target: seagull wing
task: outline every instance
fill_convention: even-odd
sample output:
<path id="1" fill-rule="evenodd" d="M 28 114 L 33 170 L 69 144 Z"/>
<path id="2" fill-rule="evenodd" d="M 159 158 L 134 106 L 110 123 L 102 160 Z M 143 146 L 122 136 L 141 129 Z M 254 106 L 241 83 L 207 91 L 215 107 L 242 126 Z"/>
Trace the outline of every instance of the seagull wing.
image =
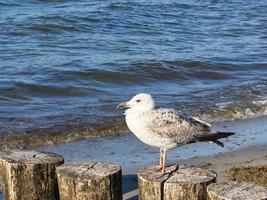
<path id="1" fill-rule="evenodd" d="M 211 125 L 207 123 L 200 120 L 196 118 L 194 118 L 178 112 L 173 109 L 156 109 L 150 112 L 154 112 L 149 115 L 154 117 L 152 119 L 148 124 L 149 128 L 152 132 L 161 136 L 162 137 L 174 139 L 177 143 L 188 143 L 194 141 L 199 136 L 211 131 L 210 126 Z"/>

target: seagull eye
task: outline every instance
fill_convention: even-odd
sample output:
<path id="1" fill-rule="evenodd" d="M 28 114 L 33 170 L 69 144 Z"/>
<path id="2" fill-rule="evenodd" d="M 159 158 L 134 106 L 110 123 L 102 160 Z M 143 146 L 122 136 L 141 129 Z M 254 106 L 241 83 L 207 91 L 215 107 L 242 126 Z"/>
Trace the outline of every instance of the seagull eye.
<path id="1" fill-rule="evenodd" d="M 136 100 L 137 103 L 142 101 L 140 100 Z"/>

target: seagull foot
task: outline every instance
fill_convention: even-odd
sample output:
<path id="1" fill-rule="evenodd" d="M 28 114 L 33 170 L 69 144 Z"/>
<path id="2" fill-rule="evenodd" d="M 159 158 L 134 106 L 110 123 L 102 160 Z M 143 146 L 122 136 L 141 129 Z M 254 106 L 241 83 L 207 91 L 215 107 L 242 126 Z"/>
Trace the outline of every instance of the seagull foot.
<path id="1" fill-rule="evenodd" d="M 155 172 L 161 172 L 162 170 L 162 166 L 156 166 L 155 168 Z"/>
<path id="2" fill-rule="evenodd" d="M 163 177 L 169 173 L 163 173 L 161 172 L 154 177 L 157 179 L 159 179 Z"/>
<path id="3" fill-rule="evenodd" d="M 156 179 L 159 179 L 167 175 L 168 176 L 172 176 L 170 175 L 176 172 L 178 172 L 179 168 L 179 165 L 177 164 L 166 164 L 164 168 L 164 171 L 162 167 L 160 167 L 162 168 L 155 171 L 158 173 L 156 177 Z M 170 168 L 172 169 L 167 170 L 167 173 L 165 169 L 168 167 L 172 167 L 170 166 L 175 166 L 175 168 Z"/>

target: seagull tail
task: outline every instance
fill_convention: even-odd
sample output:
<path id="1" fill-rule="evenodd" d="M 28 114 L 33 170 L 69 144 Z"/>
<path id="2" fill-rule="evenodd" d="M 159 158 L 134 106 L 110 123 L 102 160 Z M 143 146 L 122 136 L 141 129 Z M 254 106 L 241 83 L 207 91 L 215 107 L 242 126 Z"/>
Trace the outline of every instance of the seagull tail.
<path id="1" fill-rule="evenodd" d="M 202 142 L 206 141 L 216 144 L 222 147 L 224 147 L 224 144 L 217 139 L 226 138 L 230 136 L 236 134 L 233 132 L 216 132 L 212 134 L 208 134 L 202 135 L 198 138 L 197 139 L 198 142 L 204 141 Z"/>
<path id="2" fill-rule="evenodd" d="M 223 132 L 218 131 L 216 132 L 215 133 L 216 137 L 217 135 L 217 139 L 224 138 L 226 138 L 235 134 L 234 132 Z"/>

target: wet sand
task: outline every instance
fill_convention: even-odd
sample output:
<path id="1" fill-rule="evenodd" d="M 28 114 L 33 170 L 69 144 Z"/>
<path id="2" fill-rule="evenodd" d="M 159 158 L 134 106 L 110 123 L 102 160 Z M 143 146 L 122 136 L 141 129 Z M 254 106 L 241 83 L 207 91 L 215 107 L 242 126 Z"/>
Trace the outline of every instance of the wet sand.
<path id="1" fill-rule="evenodd" d="M 224 149 L 213 144 L 205 143 L 192 144 L 181 147 L 174 150 L 168 151 L 168 163 L 174 163 L 195 165 L 215 170 L 219 174 L 218 179 L 222 180 L 227 178 L 227 170 L 232 167 L 241 165 L 246 166 L 267 164 L 267 116 L 262 118 L 219 123 L 214 125 L 215 129 L 223 131 L 235 131 L 236 135 L 228 139 L 220 140 L 226 144 Z M 78 142 L 55 146 L 47 146 L 38 149 L 40 150 L 58 153 L 64 156 L 66 162 L 93 161 L 100 161 L 117 163 L 121 165 L 123 169 L 123 183 L 124 199 L 137 199 L 137 171 L 141 168 L 158 162 L 159 156 L 159 149 L 150 147 L 140 142 L 133 134 L 117 137 L 111 137 L 95 138 Z"/>

